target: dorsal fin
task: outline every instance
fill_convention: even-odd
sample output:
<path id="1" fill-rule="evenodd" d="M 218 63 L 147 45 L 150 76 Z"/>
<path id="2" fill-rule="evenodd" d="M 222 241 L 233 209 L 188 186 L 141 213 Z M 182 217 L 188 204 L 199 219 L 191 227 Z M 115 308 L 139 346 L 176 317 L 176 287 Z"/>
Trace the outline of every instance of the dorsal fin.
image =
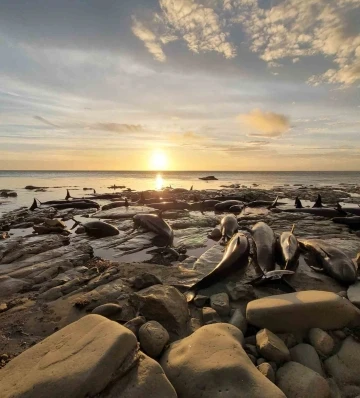
<path id="1" fill-rule="evenodd" d="M 328 258 L 332 257 L 331 256 L 326 250 L 321 247 L 319 248 L 325 253 Z"/>

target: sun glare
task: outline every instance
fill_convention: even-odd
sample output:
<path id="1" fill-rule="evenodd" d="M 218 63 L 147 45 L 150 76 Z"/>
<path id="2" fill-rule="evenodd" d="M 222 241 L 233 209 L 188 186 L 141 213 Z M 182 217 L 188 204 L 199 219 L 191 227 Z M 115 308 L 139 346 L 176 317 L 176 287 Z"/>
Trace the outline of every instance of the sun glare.
<path id="1" fill-rule="evenodd" d="M 161 174 L 157 174 L 156 177 L 155 184 L 156 190 L 162 190 L 163 188 L 163 186 L 164 182 L 162 177 Z"/>
<path id="2" fill-rule="evenodd" d="M 151 169 L 158 171 L 165 170 L 168 162 L 165 153 L 160 150 L 157 150 L 152 153 L 150 163 Z"/>

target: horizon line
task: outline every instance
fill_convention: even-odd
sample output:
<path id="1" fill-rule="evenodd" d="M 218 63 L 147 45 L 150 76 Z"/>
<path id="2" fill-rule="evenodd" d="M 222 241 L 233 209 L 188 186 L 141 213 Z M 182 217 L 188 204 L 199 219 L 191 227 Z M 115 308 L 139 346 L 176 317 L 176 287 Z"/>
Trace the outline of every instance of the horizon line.
<path id="1" fill-rule="evenodd" d="M 196 172 L 201 173 L 213 172 L 226 173 L 244 173 L 279 172 L 286 172 L 303 173 L 336 172 L 360 172 L 360 170 L 296 170 L 95 170 L 97 169 L 91 170 L 83 169 L 78 170 L 58 169 L 20 169 L 6 169 L 4 170 L 0 170 L 0 172 L 137 172 L 160 173 L 183 173 L 187 172 L 196 173 Z"/>

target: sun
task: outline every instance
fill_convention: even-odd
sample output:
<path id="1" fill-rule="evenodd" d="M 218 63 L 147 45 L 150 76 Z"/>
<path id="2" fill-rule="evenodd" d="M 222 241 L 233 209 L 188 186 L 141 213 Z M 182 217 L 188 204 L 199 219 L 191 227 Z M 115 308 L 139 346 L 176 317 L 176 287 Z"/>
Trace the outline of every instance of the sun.
<path id="1" fill-rule="evenodd" d="M 157 150 L 153 152 L 151 156 L 150 163 L 151 169 L 158 171 L 165 170 L 167 167 L 168 162 L 166 154 L 162 151 L 161 150 Z"/>

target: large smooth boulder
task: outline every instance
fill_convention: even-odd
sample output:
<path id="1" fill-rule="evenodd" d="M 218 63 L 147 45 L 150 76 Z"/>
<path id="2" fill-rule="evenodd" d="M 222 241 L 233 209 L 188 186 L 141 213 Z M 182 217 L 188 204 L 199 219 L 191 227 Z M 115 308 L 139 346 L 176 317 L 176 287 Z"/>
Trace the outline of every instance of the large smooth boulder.
<path id="1" fill-rule="evenodd" d="M 360 386 L 360 343 L 353 339 L 353 337 L 349 336 L 344 340 L 338 353 L 325 360 L 324 364 L 327 371 L 336 381 L 339 386 L 346 384 L 352 384 Z"/>
<path id="2" fill-rule="evenodd" d="M 326 398 L 330 398 L 330 389 L 326 380 L 316 372 L 296 362 L 288 362 L 278 370 L 276 375 L 277 385 L 285 394 L 287 398 L 303 398 L 307 397 Z"/>
<path id="3" fill-rule="evenodd" d="M 347 300 L 332 292 L 318 291 L 304 291 L 288 294 L 276 295 L 252 301 L 248 303 L 246 314 L 248 322 L 260 328 L 267 328 L 275 332 L 289 332 L 313 328 L 330 329 L 340 329 L 346 326 L 350 326 L 360 325 L 360 311 Z"/>
<path id="4" fill-rule="evenodd" d="M 150 398 L 154 397 L 169 398 L 177 398 L 176 391 L 167 378 L 162 368 L 157 362 L 140 352 L 140 358 L 138 364 L 123 377 L 108 389 L 101 393 L 99 398 Z"/>
<path id="5" fill-rule="evenodd" d="M 92 397 L 104 390 L 110 382 L 126 373 L 135 364 L 137 357 L 137 341 L 135 335 L 128 329 L 99 315 L 88 315 L 58 331 L 41 342 L 30 348 L 11 361 L 6 367 L 0 370 L 1 398 L 42 398 L 48 397 L 55 398 L 70 397 L 75 398 Z"/>
<path id="6" fill-rule="evenodd" d="M 309 368 L 323 376 L 324 374 L 318 354 L 313 346 L 308 344 L 299 344 L 294 347 L 290 349 L 291 360 L 295 362 L 299 363 Z"/>
<path id="7" fill-rule="evenodd" d="M 229 324 L 219 323 L 201 327 L 190 336 L 180 341 L 173 343 L 163 355 L 160 361 L 167 377 L 175 388 L 179 398 L 222 398 L 226 396 L 239 398 L 243 397 L 264 398 L 285 398 L 284 394 L 255 367 L 243 349 L 241 343 L 244 337 L 239 329 Z"/>
<path id="8" fill-rule="evenodd" d="M 176 340 L 183 337 L 187 334 L 187 323 L 189 319 L 189 314 L 187 302 L 183 294 L 181 294 L 175 287 L 164 285 L 154 285 L 131 295 L 131 301 L 133 305 L 137 307 L 143 316 L 148 320 L 154 320 L 160 323 L 168 332 L 172 341 Z"/>

